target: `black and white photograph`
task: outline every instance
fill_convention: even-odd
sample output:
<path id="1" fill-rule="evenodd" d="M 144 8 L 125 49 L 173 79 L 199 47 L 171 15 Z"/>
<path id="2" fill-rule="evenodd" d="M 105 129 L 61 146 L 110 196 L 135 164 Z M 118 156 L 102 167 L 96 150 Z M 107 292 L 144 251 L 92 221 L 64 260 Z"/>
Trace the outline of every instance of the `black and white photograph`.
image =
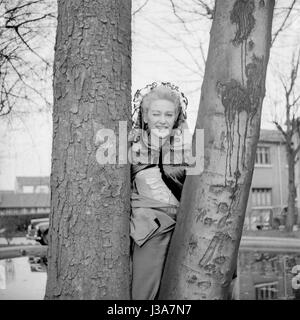
<path id="1" fill-rule="evenodd" d="M 83 300 L 105 301 L 97 315 L 106 319 L 160 318 L 189 319 L 200 312 L 202 300 L 300 300 L 300 0 L 0 0 L 0 301 Z"/>

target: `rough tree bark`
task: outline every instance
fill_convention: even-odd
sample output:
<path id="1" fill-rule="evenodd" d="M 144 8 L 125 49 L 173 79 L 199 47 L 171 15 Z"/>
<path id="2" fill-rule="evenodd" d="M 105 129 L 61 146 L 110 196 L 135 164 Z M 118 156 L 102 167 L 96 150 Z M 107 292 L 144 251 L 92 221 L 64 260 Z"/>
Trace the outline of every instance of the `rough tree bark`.
<path id="1" fill-rule="evenodd" d="M 271 41 L 271 34 L 274 0 L 217 0 L 211 32 L 211 36 L 196 128 L 204 130 L 204 172 L 199 176 L 188 176 L 185 183 L 176 226 L 172 239 L 160 290 L 160 299 L 226 299 L 230 282 L 235 268 L 253 170 L 257 143 L 259 135 L 262 103 L 265 93 L 265 79 Z"/>
<path id="2" fill-rule="evenodd" d="M 100 129 L 108 128 L 117 133 L 119 120 L 130 122 L 131 107 L 131 0 L 77 0 L 67 1 L 59 0 L 58 5 L 58 23 L 55 52 L 54 81 L 53 140 L 51 186 L 50 244 L 48 255 L 48 278 L 45 299 L 130 299 L 129 246 L 130 182 L 130 165 L 99 164 L 96 159 L 97 148 L 103 141 L 95 138 Z"/>

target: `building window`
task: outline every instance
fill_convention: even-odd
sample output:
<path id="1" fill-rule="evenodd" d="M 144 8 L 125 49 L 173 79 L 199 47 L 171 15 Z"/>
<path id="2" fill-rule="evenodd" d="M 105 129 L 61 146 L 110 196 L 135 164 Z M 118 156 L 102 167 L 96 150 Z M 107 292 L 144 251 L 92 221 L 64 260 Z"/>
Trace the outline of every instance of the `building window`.
<path id="1" fill-rule="evenodd" d="M 254 285 L 255 290 L 256 300 L 277 300 L 278 298 L 278 281 L 272 281 L 274 282 L 269 282 L 257 284 Z"/>
<path id="2" fill-rule="evenodd" d="M 25 193 L 33 193 L 34 191 L 34 187 L 32 186 L 23 186 L 22 192 Z"/>
<path id="3" fill-rule="evenodd" d="M 49 193 L 49 187 L 47 186 L 43 186 L 41 185 L 36 187 L 36 191 L 34 192 L 39 193 Z"/>
<path id="4" fill-rule="evenodd" d="M 270 157 L 270 147 L 259 147 L 261 146 L 257 147 L 256 156 L 255 164 L 271 164 Z"/>
<path id="5" fill-rule="evenodd" d="M 254 230 L 269 229 L 271 225 L 272 214 L 272 210 L 270 209 L 264 209 L 258 208 L 260 209 L 252 209 L 250 216 L 249 226 L 248 224 L 248 226 L 250 230 Z"/>
<path id="6" fill-rule="evenodd" d="M 271 201 L 271 193 L 272 189 L 270 188 L 252 188 L 252 206 L 255 207 L 264 207 L 271 206 L 272 202 Z"/>

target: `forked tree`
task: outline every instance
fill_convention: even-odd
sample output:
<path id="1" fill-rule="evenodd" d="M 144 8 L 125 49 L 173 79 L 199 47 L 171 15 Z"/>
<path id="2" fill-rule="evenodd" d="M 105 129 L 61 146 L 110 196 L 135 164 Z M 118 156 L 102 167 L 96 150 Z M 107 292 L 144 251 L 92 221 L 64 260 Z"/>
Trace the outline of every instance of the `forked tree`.
<path id="1" fill-rule="evenodd" d="M 210 40 L 196 129 L 204 129 L 204 172 L 200 175 L 189 175 L 185 182 L 177 221 L 165 267 L 160 293 L 160 299 L 227 299 L 228 289 L 235 269 L 253 171 L 257 143 L 260 131 L 261 110 L 265 91 L 265 80 L 271 42 L 271 34 L 274 0 L 216 0 L 214 17 L 210 34 Z"/>

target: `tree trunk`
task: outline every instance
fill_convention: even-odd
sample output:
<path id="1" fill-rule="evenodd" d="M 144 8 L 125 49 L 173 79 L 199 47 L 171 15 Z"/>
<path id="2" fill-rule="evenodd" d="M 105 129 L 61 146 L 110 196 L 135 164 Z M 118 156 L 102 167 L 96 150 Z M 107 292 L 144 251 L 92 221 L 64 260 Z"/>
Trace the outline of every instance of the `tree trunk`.
<path id="1" fill-rule="evenodd" d="M 108 128 L 117 133 L 119 128 L 119 121 L 126 120 L 130 123 L 131 107 L 131 2 L 127 0 L 80 0 L 62 1 L 58 2 L 58 24 L 55 50 L 54 81 L 53 140 L 51 186 L 50 240 L 48 256 L 48 278 L 45 299 L 130 299 L 129 238 L 130 192 L 130 165 L 117 165 L 119 159 L 113 164 L 102 164 L 97 162 L 96 155 L 105 144 L 96 149 L 107 138 L 99 133 L 101 129 Z M 112 152 L 112 158 L 117 154 L 113 147 Z"/>
<path id="2" fill-rule="evenodd" d="M 296 197 L 295 176 L 295 163 L 294 150 L 289 148 L 292 148 L 288 146 L 287 147 L 288 169 L 288 188 L 289 192 L 288 193 L 288 210 L 286 218 L 286 231 L 290 231 L 289 232 L 293 230 L 293 226 L 295 223 L 296 201 Z"/>
<path id="3" fill-rule="evenodd" d="M 200 175 L 187 177 L 184 187 L 177 223 L 171 243 L 160 291 L 160 299 L 226 299 L 230 282 L 235 268 L 253 170 L 257 143 L 259 135 L 262 103 L 265 93 L 265 84 L 266 70 L 269 57 L 274 0 L 235 0 L 217 0 L 211 32 L 211 36 L 196 128 L 204 129 L 204 172 Z"/>

